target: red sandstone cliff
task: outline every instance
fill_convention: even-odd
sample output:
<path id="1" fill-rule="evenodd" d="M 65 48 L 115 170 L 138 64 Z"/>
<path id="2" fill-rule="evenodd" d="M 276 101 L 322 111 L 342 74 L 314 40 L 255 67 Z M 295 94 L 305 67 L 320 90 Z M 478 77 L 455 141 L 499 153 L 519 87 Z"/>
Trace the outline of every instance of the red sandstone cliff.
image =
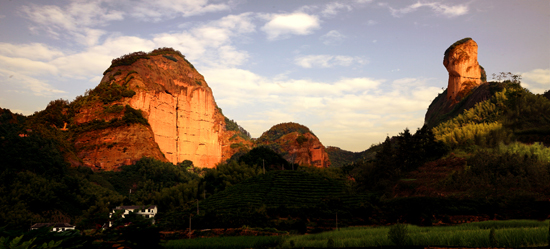
<path id="1" fill-rule="evenodd" d="M 78 111 L 75 117 L 75 124 L 83 124 L 96 120 L 108 121 L 114 118 L 120 118 L 123 114 L 104 111 L 111 107 L 128 105 L 140 111 L 150 125 L 134 124 L 127 126 L 88 131 L 78 136 L 75 140 L 79 158 L 87 165 L 107 170 L 113 170 L 119 166 L 139 159 L 145 155 L 176 164 L 185 160 L 192 160 L 195 166 L 212 168 L 223 159 L 231 157 L 232 150 L 222 149 L 230 146 L 229 138 L 238 132 L 225 130 L 225 118 L 217 107 L 211 89 L 201 74 L 177 52 L 165 54 L 155 54 L 142 53 L 137 56 L 127 56 L 125 63 L 115 63 L 106 71 L 99 87 L 121 88 L 134 91 L 134 95 L 116 100 L 110 103 L 101 102 L 88 97 L 88 103 Z"/>
<path id="2" fill-rule="evenodd" d="M 468 95 L 472 93 L 474 89 L 477 89 L 476 96 L 467 101 L 458 109 L 453 112 L 461 112 L 465 108 L 469 108 L 476 103 L 489 97 L 489 92 L 487 87 L 480 87 L 486 80 L 485 70 L 479 64 L 477 60 L 477 51 L 478 47 L 477 43 L 470 38 L 465 38 L 454 43 L 445 51 L 443 63 L 449 74 L 448 85 L 444 93 L 436 97 L 429 107 L 425 117 L 425 122 L 429 127 L 440 122 L 443 116 L 453 110 L 454 106 Z"/>
<path id="3" fill-rule="evenodd" d="M 477 60 L 477 53 L 478 47 L 477 43 L 470 38 L 466 38 L 457 42 L 446 50 L 443 63 L 449 74 L 447 93 L 447 99 L 451 101 L 453 104 L 458 102 L 475 87 L 482 83 L 482 72 L 483 70 L 480 66 Z"/>
<path id="4" fill-rule="evenodd" d="M 283 123 L 274 126 L 260 137 L 257 141 L 257 146 L 266 145 L 282 155 L 287 161 L 302 165 L 310 165 L 322 168 L 328 168 L 330 165 L 330 160 L 325 147 L 313 133 L 305 126 L 295 123 Z"/>

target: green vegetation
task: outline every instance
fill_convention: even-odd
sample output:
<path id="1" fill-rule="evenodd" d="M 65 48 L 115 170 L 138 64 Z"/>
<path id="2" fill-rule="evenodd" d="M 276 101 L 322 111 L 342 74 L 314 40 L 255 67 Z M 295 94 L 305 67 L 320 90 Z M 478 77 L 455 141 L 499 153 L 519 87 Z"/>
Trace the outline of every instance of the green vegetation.
<path id="1" fill-rule="evenodd" d="M 360 152 L 354 152 L 343 150 L 337 147 L 327 146 L 326 151 L 329 156 L 331 164 L 330 167 L 333 168 L 340 168 L 346 165 L 349 166 L 354 164 L 354 162 L 365 161 L 369 161 L 374 159 L 375 152 L 377 145 L 373 145 L 367 150 Z"/>
<path id="2" fill-rule="evenodd" d="M 371 195 L 349 194 L 349 187 L 345 184 L 344 180 L 325 177 L 317 174 L 304 172 L 301 168 L 297 170 L 271 171 L 248 179 L 241 183 L 226 189 L 201 202 L 201 206 L 205 208 L 205 214 L 194 218 L 199 227 L 240 227 L 244 225 L 254 227 L 274 227 L 280 230 L 291 230 L 302 233 L 307 230 L 305 220 L 309 219 L 310 221 L 322 226 L 334 226 L 333 222 L 326 224 L 324 219 L 329 217 L 333 218 L 337 211 L 341 224 L 348 224 L 364 219 L 369 216 L 371 208 Z M 284 220 L 277 220 L 278 216 L 289 218 Z"/>
<path id="3" fill-rule="evenodd" d="M 389 238 L 391 242 L 397 246 L 403 246 L 409 243 L 410 243 L 410 239 L 408 235 L 408 229 L 406 224 L 398 223 L 389 228 L 388 234 L 388 238 Z"/>
<path id="4" fill-rule="evenodd" d="M 263 170 L 263 167 L 267 171 L 282 169 L 290 169 L 292 168 L 288 161 L 287 161 L 279 154 L 269 148 L 265 146 L 258 146 L 244 154 L 236 154 L 229 160 L 233 160 L 244 163 L 259 170 Z"/>
<path id="5" fill-rule="evenodd" d="M 454 246 L 477 247 L 506 247 L 511 248 L 541 246 L 547 246 L 548 222 L 524 220 L 514 220 L 512 221 L 492 221 L 471 223 L 454 226 L 424 227 L 420 227 L 411 225 L 401 225 L 406 227 L 408 237 L 403 237 L 399 236 L 407 241 L 406 245 L 427 246 Z M 290 248 L 291 241 L 296 248 L 308 247 L 325 247 L 329 239 L 333 239 L 335 247 L 368 247 L 389 246 L 397 244 L 392 238 L 397 238 L 392 231 L 396 226 L 391 227 L 357 228 L 344 228 L 339 231 L 326 232 L 317 234 L 292 236 L 285 238 L 282 248 Z M 491 241 L 491 231 L 494 231 L 494 239 Z"/>
<path id="6" fill-rule="evenodd" d="M 149 124 L 146 118 L 142 114 L 140 110 L 133 109 L 131 106 L 127 105 L 124 108 L 124 115 L 120 118 L 113 118 L 108 122 L 101 120 L 96 119 L 92 121 L 75 126 L 71 126 L 72 132 L 77 133 L 81 133 L 91 131 L 104 129 L 109 128 L 114 128 L 127 125 L 134 124 L 140 124 L 148 126 Z M 119 107 L 114 107 L 115 110 L 119 109 Z"/>
<path id="7" fill-rule="evenodd" d="M 166 58 L 174 61 L 178 60 L 171 55 L 176 55 L 184 59 L 192 66 L 179 51 L 177 51 L 172 48 L 168 48 L 164 47 L 165 48 L 159 48 L 147 53 L 141 51 L 128 54 L 122 56 L 118 58 L 112 60 L 111 65 L 103 74 L 104 75 L 112 70 L 112 68 L 119 66 L 127 66 L 131 65 L 140 59 L 149 59 L 151 56 L 162 55 Z"/>
<path id="8" fill-rule="evenodd" d="M 297 132 L 302 135 L 306 133 L 310 133 L 315 136 L 316 135 L 311 132 L 307 127 L 297 123 L 289 122 L 288 123 L 284 123 L 278 124 L 272 127 L 268 131 L 264 132 L 260 138 L 258 138 L 257 143 L 262 144 L 269 144 L 269 143 L 274 141 L 285 135 L 293 132 Z"/>
<path id="9" fill-rule="evenodd" d="M 163 57 L 165 57 L 167 59 L 171 60 L 175 62 L 177 62 L 177 59 L 172 56 L 168 55 L 163 55 Z"/>
<path id="10" fill-rule="evenodd" d="M 485 82 L 487 82 L 487 77 L 485 69 L 480 64 L 479 68 L 480 66 L 480 70 L 481 74 L 480 79 L 482 83 Z"/>
<path id="11" fill-rule="evenodd" d="M 118 113 L 122 112 L 125 108 L 124 106 L 117 104 L 115 105 L 103 107 L 105 108 L 105 112 L 108 113 Z"/>
<path id="12" fill-rule="evenodd" d="M 237 236 L 235 237 L 224 237 L 202 238 L 193 239 L 177 240 L 172 240 L 165 243 L 164 247 L 168 249 L 187 249 L 211 248 L 229 249 L 233 249 L 260 248 L 274 248 L 278 246 L 283 242 L 283 238 L 278 236 Z"/>
<path id="13" fill-rule="evenodd" d="M 225 129 L 229 131 L 236 131 L 239 133 L 235 134 L 246 140 L 250 140 L 251 138 L 250 133 L 242 127 L 239 125 L 233 120 L 231 120 L 224 116 L 226 125 L 225 124 Z M 223 115 L 220 108 L 218 108 L 222 114 Z"/>
<path id="14" fill-rule="evenodd" d="M 423 164 L 429 161 L 438 159 L 447 153 L 448 149 L 442 142 L 436 141 L 435 137 L 431 130 L 424 126 L 413 135 L 406 129 L 396 137 L 390 139 L 388 136 L 385 141 L 379 147 L 374 160 L 357 162 L 349 167 L 343 167 L 348 168 L 354 176 L 357 182 L 358 188 L 363 191 L 367 190 L 382 193 L 390 191 L 397 181 L 403 177 L 409 172 L 415 170 Z"/>
<path id="15" fill-rule="evenodd" d="M 531 143 L 536 142 L 545 142 L 549 140 L 550 128 L 550 101 L 540 95 L 535 95 L 524 89 L 517 83 L 509 81 L 503 83 L 491 82 L 489 86 L 494 93 L 490 99 L 477 103 L 474 107 L 463 112 L 436 126 L 433 130 L 437 139 L 444 142 L 452 148 L 465 148 L 473 146 L 486 147 L 495 147 L 502 143 L 507 144 L 515 140 L 527 142 Z M 469 99 L 465 98 L 459 105 Z"/>

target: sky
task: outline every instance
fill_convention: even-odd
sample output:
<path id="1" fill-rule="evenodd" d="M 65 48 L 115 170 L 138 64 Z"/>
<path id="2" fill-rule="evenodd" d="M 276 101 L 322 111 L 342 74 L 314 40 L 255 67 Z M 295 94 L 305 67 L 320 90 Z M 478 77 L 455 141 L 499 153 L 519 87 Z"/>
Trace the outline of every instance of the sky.
<path id="1" fill-rule="evenodd" d="M 522 75 L 522 85 L 534 93 L 543 93 L 550 88 L 550 0 L 470 0 L 466 1 L 422 0 L 405 1 L 361 0 L 336 1 L 314 0 L 154 0 L 0 0 L 0 107 L 27 115 L 44 109 L 51 100 L 61 99 L 71 100 L 98 85 L 112 59 L 137 51 L 148 52 L 160 47 L 171 47 L 182 52 L 203 76 L 212 89 L 217 104 L 227 117 L 234 120 L 257 138 L 274 125 L 285 122 L 296 122 L 309 127 L 325 146 L 336 146 L 349 151 L 362 151 L 407 128 L 414 131 L 423 125 L 425 113 L 432 100 L 447 87 L 448 74 L 442 63 L 444 50 L 458 40 L 469 36 L 478 43 L 478 62 L 486 69 L 489 81 L 493 73 L 510 72 Z"/>

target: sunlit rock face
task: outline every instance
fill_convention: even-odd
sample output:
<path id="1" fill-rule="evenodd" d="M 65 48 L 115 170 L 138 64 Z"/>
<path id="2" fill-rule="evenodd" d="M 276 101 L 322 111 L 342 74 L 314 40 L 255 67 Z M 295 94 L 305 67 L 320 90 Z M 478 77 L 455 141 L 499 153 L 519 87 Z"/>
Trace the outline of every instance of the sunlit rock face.
<path id="1" fill-rule="evenodd" d="M 283 156 L 288 162 L 300 165 L 307 165 L 322 168 L 328 168 L 330 165 L 330 160 L 325 147 L 315 135 L 305 126 L 295 123 L 289 122 L 291 123 L 284 123 L 273 126 L 270 130 L 264 133 L 257 141 L 257 146 L 267 145 Z"/>
<path id="2" fill-rule="evenodd" d="M 482 83 L 481 76 L 481 72 L 482 70 L 477 60 L 477 54 L 478 46 L 476 42 L 470 39 L 465 42 L 451 47 L 446 51 L 443 63 L 449 74 L 447 93 L 447 99 L 451 101 L 453 104 L 458 102 L 475 87 Z"/>
<path id="3" fill-rule="evenodd" d="M 137 94 L 110 104 L 129 105 L 134 109 L 141 110 L 143 115 L 148 121 L 150 127 L 144 126 L 144 131 L 140 133 L 129 134 L 124 137 L 150 137 L 155 146 L 144 146 L 142 142 L 130 146 L 125 140 L 125 153 L 121 154 L 111 153 L 108 160 L 100 148 L 106 143 L 99 143 L 95 144 L 95 150 L 84 150 L 80 158 L 85 162 L 89 162 L 103 169 L 112 170 L 131 161 L 139 160 L 143 156 L 149 156 L 176 164 L 185 160 L 191 160 L 195 166 L 212 168 L 224 158 L 228 158 L 232 155 L 222 155 L 222 147 L 228 145 L 227 137 L 229 132 L 225 130 L 225 121 L 223 115 L 217 107 L 211 89 L 207 84 L 202 75 L 197 72 L 194 67 L 183 58 L 176 55 L 167 56 L 156 55 L 134 61 L 131 65 L 118 66 L 110 68 L 101 81 L 102 83 L 115 84 L 126 86 Z M 99 104 L 94 108 L 82 109 L 76 116 L 76 123 L 83 123 L 98 119 L 109 120 L 112 115 L 98 114 L 106 107 Z M 109 143 L 117 145 L 123 142 L 117 136 L 113 136 Z M 148 150 L 148 152 L 134 153 L 130 152 Z M 87 138 L 87 142 L 95 143 Z"/>

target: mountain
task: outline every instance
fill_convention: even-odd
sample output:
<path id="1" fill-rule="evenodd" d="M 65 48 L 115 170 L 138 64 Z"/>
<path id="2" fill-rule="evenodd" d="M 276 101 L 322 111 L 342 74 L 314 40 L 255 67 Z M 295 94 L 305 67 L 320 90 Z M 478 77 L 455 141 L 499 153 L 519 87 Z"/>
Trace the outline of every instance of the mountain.
<path id="1" fill-rule="evenodd" d="M 341 148 L 333 146 L 327 146 L 326 150 L 330 159 L 331 164 L 330 167 L 336 167 L 338 168 L 348 164 L 350 164 L 360 160 L 364 161 L 373 160 L 376 153 L 375 149 L 373 149 L 375 146 L 372 147 L 367 150 L 360 152 L 353 152 L 341 149 Z"/>
<path id="2" fill-rule="evenodd" d="M 310 129 L 303 125 L 291 122 L 278 124 L 272 127 L 256 140 L 256 146 L 267 146 L 284 157 L 287 161 L 301 165 L 310 165 L 321 168 L 328 168 L 330 165 L 330 160 L 324 146 Z"/>
<path id="3" fill-rule="evenodd" d="M 70 161 L 73 166 L 81 165 L 104 170 L 115 170 L 122 165 L 128 165 L 144 157 L 150 157 L 175 164 L 187 160 L 192 161 L 195 166 L 211 168 L 229 157 L 235 152 L 230 145 L 235 142 L 246 142 L 250 139 L 241 131 L 239 126 L 225 117 L 215 102 L 212 91 L 203 77 L 181 53 L 170 48 L 161 48 L 148 53 L 140 52 L 129 54 L 113 60 L 97 87 L 87 91 L 84 96 L 78 96 L 72 103 L 60 103 L 61 111 L 53 115 L 67 116 L 54 127 L 70 133 L 75 156 Z"/>

